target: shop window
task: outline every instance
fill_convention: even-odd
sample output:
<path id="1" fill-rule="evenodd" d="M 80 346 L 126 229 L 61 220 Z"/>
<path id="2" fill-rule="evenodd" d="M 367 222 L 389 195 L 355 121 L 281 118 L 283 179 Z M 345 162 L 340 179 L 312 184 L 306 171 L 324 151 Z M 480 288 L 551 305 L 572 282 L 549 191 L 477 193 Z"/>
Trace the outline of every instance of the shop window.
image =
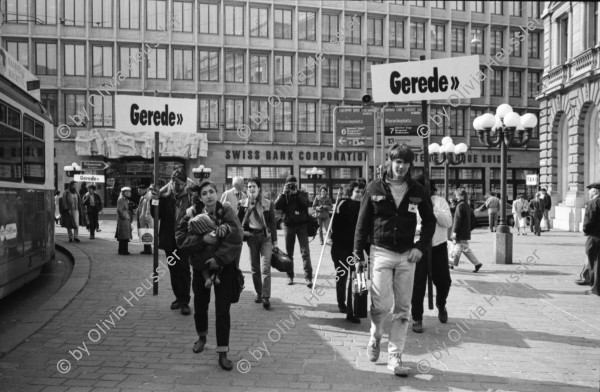
<path id="1" fill-rule="evenodd" d="M 286 177 L 293 173 L 293 166 L 270 166 L 252 165 L 248 166 L 236 165 L 227 165 L 226 169 L 227 177 L 226 181 L 227 185 L 224 190 L 230 189 L 233 177 L 237 176 L 241 176 L 247 181 L 250 177 L 257 176 L 261 181 L 262 185 L 261 189 L 263 197 L 274 202 L 278 195 L 283 189 Z"/>

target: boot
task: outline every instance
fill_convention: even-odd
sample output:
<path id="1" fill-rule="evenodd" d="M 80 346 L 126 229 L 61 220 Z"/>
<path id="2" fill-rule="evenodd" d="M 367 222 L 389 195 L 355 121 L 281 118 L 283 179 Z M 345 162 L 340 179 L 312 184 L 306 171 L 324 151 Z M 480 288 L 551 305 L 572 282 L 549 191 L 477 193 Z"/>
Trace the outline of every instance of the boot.
<path id="1" fill-rule="evenodd" d="M 233 367 L 232 363 L 227 357 L 227 353 L 223 352 L 220 352 L 218 362 L 219 364 L 224 370 L 231 371 Z"/>

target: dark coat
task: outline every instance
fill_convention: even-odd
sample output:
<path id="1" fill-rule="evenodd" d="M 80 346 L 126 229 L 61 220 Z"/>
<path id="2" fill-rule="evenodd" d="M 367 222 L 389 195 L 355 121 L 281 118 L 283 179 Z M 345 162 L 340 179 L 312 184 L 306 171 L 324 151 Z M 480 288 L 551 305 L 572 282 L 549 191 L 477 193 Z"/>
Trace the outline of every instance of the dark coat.
<path id="1" fill-rule="evenodd" d="M 88 191 L 83 197 L 82 202 L 84 207 L 87 214 L 92 213 L 98 213 L 103 210 L 102 202 L 100 196 L 96 193 L 94 193 L 94 200 L 95 204 L 93 208 L 90 203 L 91 197 L 90 193 Z"/>
<path id="2" fill-rule="evenodd" d="M 471 208 L 466 201 L 462 200 L 458 204 L 455 211 L 452 232 L 456 234 L 456 241 L 467 241 L 471 239 L 471 233 L 472 225 L 471 218 L 472 220 Z"/>
<path id="3" fill-rule="evenodd" d="M 70 229 L 74 229 L 79 226 L 87 226 L 87 221 L 81 197 L 77 192 L 72 193 L 65 189 L 61 198 L 59 205 L 60 209 L 61 221 L 61 226 Z M 79 221 L 74 223 L 72 214 L 70 212 L 69 207 L 70 203 L 69 202 L 71 197 L 76 197 L 78 202 Z"/>
<path id="4" fill-rule="evenodd" d="M 132 226 L 133 214 L 129 207 L 129 199 L 122 195 L 121 195 L 117 202 L 117 224 L 115 236 L 119 241 L 132 239 Z"/>
<path id="5" fill-rule="evenodd" d="M 269 200 L 261 197 L 260 200 L 263 210 L 264 221 L 267 227 L 266 235 L 271 237 L 272 242 L 277 242 L 277 233 L 276 220 L 274 210 L 274 204 Z M 246 198 L 239 203 L 238 208 L 238 218 L 240 221 L 244 231 L 250 231 L 249 220 L 249 216 L 253 208 L 255 208 L 251 203 L 250 199 Z"/>
<path id="6" fill-rule="evenodd" d="M 279 194 L 275 202 L 275 210 L 281 210 L 283 214 L 283 221 L 286 226 L 295 227 L 307 223 L 309 218 L 308 210 L 309 204 L 308 195 L 305 191 L 299 190 L 296 194 L 288 194 L 284 192 Z"/>
<path id="7" fill-rule="evenodd" d="M 192 206 L 192 202 L 188 187 L 176 196 L 171 190 L 170 183 L 160 190 L 159 197 L 159 249 L 171 252 L 177 248 L 175 233 L 176 230 L 185 216 L 188 208 Z"/>
<path id="8" fill-rule="evenodd" d="M 540 220 L 543 216 L 545 208 L 545 205 L 543 200 L 536 198 L 535 198 L 530 201 L 529 206 L 529 215 L 534 216 Z"/>
<path id="9" fill-rule="evenodd" d="M 583 225 L 583 231 L 586 236 L 591 236 L 600 239 L 600 196 L 598 196 L 593 199 L 589 201 L 586 208 Z"/>
<path id="10" fill-rule="evenodd" d="M 357 224 L 361 202 L 350 199 L 343 199 L 338 204 L 332 218 L 331 241 L 332 239 L 332 252 L 339 253 L 348 250 L 352 250 L 351 244 L 354 242 L 355 229 Z"/>
<path id="11" fill-rule="evenodd" d="M 319 219 L 325 220 L 329 218 L 329 213 L 333 208 L 333 204 L 331 199 L 328 195 L 323 198 L 320 196 L 314 198 L 313 206 L 312 206 L 317 215 L 316 217 Z"/>

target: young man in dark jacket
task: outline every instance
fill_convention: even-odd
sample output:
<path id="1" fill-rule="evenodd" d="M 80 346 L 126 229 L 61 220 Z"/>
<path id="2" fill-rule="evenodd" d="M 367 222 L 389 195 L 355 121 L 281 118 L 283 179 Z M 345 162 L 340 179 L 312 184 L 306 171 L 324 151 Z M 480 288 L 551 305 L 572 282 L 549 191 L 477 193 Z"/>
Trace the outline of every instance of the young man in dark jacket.
<path id="1" fill-rule="evenodd" d="M 472 210 L 468 203 L 467 191 L 463 188 L 460 188 L 455 191 L 455 196 L 458 201 L 458 204 L 455 212 L 451 238 L 454 242 L 455 246 L 459 245 L 460 251 L 455 251 L 454 266 L 458 266 L 462 252 L 464 253 L 468 260 L 475 265 L 475 270 L 472 272 L 478 272 L 482 265 L 469 247 L 469 243 L 468 242 L 471 238 L 472 223 L 471 220 L 474 215 L 472 215 Z"/>
<path id="2" fill-rule="evenodd" d="M 600 295 L 600 275 L 599 271 L 600 257 L 600 181 L 587 186 L 590 201 L 587 204 L 583 225 L 583 233 L 588 237 L 585 245 L 585 249 L 588 260 L 586 267 L 589 278 L 588 282 L 585 281 L 577 283 L 583 285 L 588 284 L 592 285 L 591 294 Z"/>
<path id="3" fill-rule="evenodd" d="M 410 308 L 413 289 L 415 266 L 421 259 L 430 243 L 434 233 L 436 222 L 431 201 L 424 188 L 409 176 L 415 155 L 407 145 L 395 144 L 388 152 L 387 170 L 383 172 L 382 178 L 372 181 L 368 186 L 361 203 L 354 239 L 354 252 L 361 269 L 365 266 L 363 251 L 370 235 L 372 240 L 371 255 L 373 262 L 373 271 L 371 291 L 371 337 L 367 348 L 369 359 L 374 362 L 378 359 L 380 351 L 380 343 L 386 318 L 393 306 L 393 312 L 388 349 L 389 355 L 388 366 L 396 375 L 406 377 L 409 369 L 402 365 L 401 356 L 404 348 L 410 317 Z M 423 220 L 419 241 L 414 243 L 417 221 L 417 211 Z"/>
<path id="4" fill-rule="evenodd" d="M 297 236 L 300 247 L 305 275 L 305 281 L 308 288 L 312 288 L 312 268 L 308 240 L 307 223 L 309 218 L 308 209 L 309 205 L 308 194 L 302 190 L 298 190 L 296 177 L 291 175 L 286 178 L 286 183 L 283 192 L 279 194 L 275 202 L 275 209 L 283 212 L 284 233 L 286 244 L 286 251 L 293 264 L 293 257 L 296 237 Z M 288 285 L 293 285 L 294 270 L 288 274 Z"/>

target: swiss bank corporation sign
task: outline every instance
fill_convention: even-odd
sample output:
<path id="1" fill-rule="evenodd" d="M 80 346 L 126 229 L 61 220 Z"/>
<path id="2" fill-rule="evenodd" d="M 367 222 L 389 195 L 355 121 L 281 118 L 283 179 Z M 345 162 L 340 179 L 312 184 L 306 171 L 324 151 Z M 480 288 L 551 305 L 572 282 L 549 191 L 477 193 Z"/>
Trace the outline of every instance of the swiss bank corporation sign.
<path id="1" fill-rule="evenodd" d="M 480 83 L 482 75 L 479 69 L 479 56 L 465 56 L 459 57 L 431 60 L 384 64 L 371 66 L 373 101 L 378 102 L 403 102 L 425 100 L 449 100 L 453 102 L 459 102 L 463 99 L 480 97 Z"/>
<path id="2" fill-rule="evenodd" d="M 166 133 L 177 132 L 184 132 L 197 133 L 197 100 L 191 99 L 155 97 L 124 95 L 117 95 L 115 99 L 116 127 L 121 131 L 129 131 L 138 132 L 142 131 L 151 132 L 162 132 Z"/>

